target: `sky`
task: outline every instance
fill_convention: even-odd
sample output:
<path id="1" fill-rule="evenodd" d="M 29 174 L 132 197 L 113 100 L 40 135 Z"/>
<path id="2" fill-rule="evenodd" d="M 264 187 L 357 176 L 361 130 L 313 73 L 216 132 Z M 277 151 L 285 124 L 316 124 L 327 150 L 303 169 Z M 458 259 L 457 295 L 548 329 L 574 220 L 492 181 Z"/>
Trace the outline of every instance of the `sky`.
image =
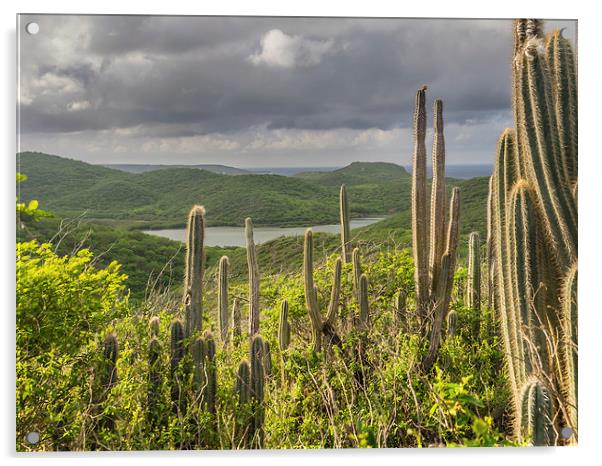
<path id="1" fill-rule="evenodd" d="M 411 165 L 413 108 L 416 90 L 426 84 L 429 126 L 435 97 L 443 100 L 447 164 L 492 164 L 497 138 L 504 128 L 512 126 L 510 80 L 512 20 L 222 17 L 21 15 L 19 22 L 18 81 L 19 151 L 39 151 L 99 164 L 221 164 L 245 168 L 262 167 L 342 166 L 354 161 L 382 161 Z M 563 26 L 566 37 L 576 42 L 576 21 L 546 21 L 546 30 Z M 37 35 L 26 34 L 24 25 L 36 21 L 41 29 Z"/>

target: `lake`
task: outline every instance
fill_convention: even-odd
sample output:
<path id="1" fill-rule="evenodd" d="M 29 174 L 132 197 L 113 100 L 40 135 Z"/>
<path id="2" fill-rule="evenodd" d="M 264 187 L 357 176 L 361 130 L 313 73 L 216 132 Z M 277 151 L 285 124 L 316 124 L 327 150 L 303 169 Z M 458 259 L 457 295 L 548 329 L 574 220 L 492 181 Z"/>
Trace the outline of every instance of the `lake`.
<path id="1" fill-rule="evenodd" d="M 205 230 L 205 246 L 233 247 L 245 247 L 245 236 L 243 227 L 207 227 Z M 254 226 L 254 239 L 256 244 L 260 244 L 282 236 L 302 236 L 305 231 L 306 227 L 270 227 Z M 157 230 L 145 230 L 144 233 L 167 238 L 177 241 L 184 242 L 185 238 L 186 229 L 161 229 Z M 362 227 L 375 223 L 383 219 L 385 217 L 375 217 L 351 220 L 350 225 L 351 229 Z M 331 225 L 318 225 L 312 227 L 314 232 L 340 233 L 340 224 L 333 224 Z"/>

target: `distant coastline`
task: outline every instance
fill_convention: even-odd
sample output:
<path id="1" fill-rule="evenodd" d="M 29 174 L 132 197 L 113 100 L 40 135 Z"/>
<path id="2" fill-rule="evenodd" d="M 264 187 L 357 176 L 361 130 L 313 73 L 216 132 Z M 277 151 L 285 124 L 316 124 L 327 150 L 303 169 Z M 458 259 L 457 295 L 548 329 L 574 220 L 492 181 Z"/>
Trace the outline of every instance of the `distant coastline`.
<path id="1" fill-rule="evenodd" d="M 228 166 L 215 164 L 182 165 L 152 164 L 102 164 L 102 166 L 132 173 L 140 173 L 157 170 L 171 168 L 191 168 L 204 169 L 217 173 L 238 175 L 239 174 L 272 174 L 284 176 L 293 176 L 300 173 L 315 172 L 331 172 L 345 167 L 342 166 L 327 166 L 291 167 L 267 167 L 245 168 Z M 446 165 L 446 176 L 451 178 L 464 179 L 468 179 L 476 177 L 490 176 L 493 170 L 493 164 L 458 164 L 458 165 Z M 403 166 L 410 174 L 411 172 L 411 166 Z M 430 176 L 432 175 L 431 171 L 431 167 L 427 167 Z"/>

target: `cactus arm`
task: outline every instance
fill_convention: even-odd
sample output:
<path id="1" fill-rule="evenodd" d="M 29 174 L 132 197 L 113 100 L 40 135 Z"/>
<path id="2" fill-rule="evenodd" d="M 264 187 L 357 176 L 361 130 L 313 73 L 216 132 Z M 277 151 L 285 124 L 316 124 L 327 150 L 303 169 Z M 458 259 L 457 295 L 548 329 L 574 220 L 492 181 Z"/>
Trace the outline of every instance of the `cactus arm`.
<path id="1" fill-rule="evenodd" d="M 430 242 L 430 256 L 429 260 L 430 278 L 430 288 L 429 292 L 432 299 L 436 289 L 441 255 L 444 253 L 445 243 L 445 204 L 446 200 L 445 185 L 445 147 L 443 127 L 442 100 L 436 99 L 434 105 L 434 131 L 432 157 L 433 174 L 431 192 Z"/>
<path id="2" fill-rule="evenodd" d="M 351 251 L 350 221 L 349 216 L 349 208 L 346 187 L 343 183 L 340 189 L 340 211 L 341 233 L 341 256 L 344 263 L 348 263 L 350 259 Z"/>
<path id="3" fill-rule="evenodd" d="M 330 300 L 325 322 L 332 326 L 337 315 L 339 306 L 339 302 L 341 283 L 341 276 L 342 262 L 340 258 L 337 258 L 334 269 L 333 278 L 333 282 L 331 292 Z"/>
<path id="4" fill-rule="evenodd" d="M 412 240 L 414 256 L 417 310 L 422 319 L 426 317 L 428 310 L 428 285 L 428 257 L 426 199 L 426 150 L 425 146 L 426 124 L 425 98 L 426 86 L 425 86 L 417 91 L 414 118 L 414 142 L 411 197 L 412 203 Z"/>
<path id="5" fill-rule="evenodd" d="M 228 321 L 229 315 L 228 290 L 228 272 L 229 260 L 227 256 L 223 256 L 220 260 L 219 264 L 218 279 L 218 299 L 219 325 L 220 337 L 224 345 L 228 344 L 229 332 L 229 325 Z"/>
<path id="6" fill-rule="evenodd" d="M 186 312 L 186 336 L 190 336 L 194 333 L 199 333 L 202 329 L 202 321 L 203 317 L 202 313 L 203 285 L 204 259 L 205 214 L 205 208 L 196 204 L 190 211 L 188 219 L 187 230 L 185 271 L 184 301 Z"/>
<path id="7" fill-rule="evenodd" d="M 259 298 L 259 271 L 255 245 L 253 235 L 253 225 L 251 217 L 245 220 L 246 246 L 249 281 L 249 335 L 252 336 L 259 332 L 259 321 L 260 317 Z"/>

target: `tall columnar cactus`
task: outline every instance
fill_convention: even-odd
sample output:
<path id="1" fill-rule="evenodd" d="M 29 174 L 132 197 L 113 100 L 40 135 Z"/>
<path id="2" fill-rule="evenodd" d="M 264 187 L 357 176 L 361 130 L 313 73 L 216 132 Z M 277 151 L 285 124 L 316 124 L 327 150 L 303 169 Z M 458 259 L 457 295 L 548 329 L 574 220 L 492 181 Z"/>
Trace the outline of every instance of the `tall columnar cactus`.
<path id="1" fill-rule="evenodd" d="M 253 417 L 249 431 L 249 441 L 256 447 L 261 448 L 263 444 L 264 402 L 264 397 L 265 379 L 263 353 L 264 353 L 264 342 L 260 335 L 256 333 L 251 340 L 250 357 L 250 390 L 252 402 L 253 413 Z"/>
<path id="2" fill-rule="evenodd" d="M 423 366 L 428 369 L 434 361 L 440 340 L 440 334 L 443 320 L 447 314 L 451 297 L 455 259 L 458 238 L 459 192 L 458 188 L 454 188 L 451 203 L 447 236 L 445 230 L 445 205 L 446 201 L 445 188 L 445 148 L 443 128 L 443 103 L 438 98 L 434 103 L 434 135 L 432 153 L 433 179 L 431 189 L 431 197 L 430 220 L 428 215 L 427 198 L 426 154 L 425 140 L 426 132 L 426 112 L 425 108 L 426 86 L 417 91 L 414 118 L 414 144 L 412 178 L 412 238 L 415 272 L 416 308 L 417 314 L 420 319 L 423 333 L 428 332 L 428 324 L 432 317 L 431 336 L 431 347 L 429 354 L 423 362 Z M 446 277 L 442 277 L 443 258 L 446 254 L 450 270 Z"/>
<path id="3" fill-rule="evenodd" d="M 204 260 L 205 213 L 204 207 L 195 204 L 190 211 L 188 219 L 186 243 L 185 275 L 184 296 L 186 336 L 190 336 L 195 333 L 199 333 L 202 329 L 202 321 L 203 317 L 202 312 L 203 286 Z"/>
<path id="4" fill-rule="evenodd" d="M 232 335 L 234 340 L 238 340 L 242 333 L 241 316 L 241 312 L 240 299 L 235 297 L 233 301 L 232 314 Z"/>
<path id="5" fill-rule="evenodd" d="M 536 380 L 529 380 L 523 387 L 521 395 L 521 412 L 520 416 L 521 430 L 521 439 L 525 440 L 529 439 L 532 444 L 536 446 L 544 446 L 553 444 L 555 435 L 553 425 L 553 414 L 551 398 L 547 389 L 543 384 Z"/>
<path id="6" fill-rule="evenodd" d="M 158 316 L 153 316 L 149 321 L 149 330 L 151 337 L 157 337 L 159 336 L 160 328 L 160 320 Z"/>
<path id="7" fill-rule="evenodd" d="M 359 318 L 360 327 L 365 329 L 368 324 L 369 318 L 369 311 L 368 288 L 368 279 L 366 274 L 362 274 L 360 278 L 359 285 L 359 307 L 360 311 Z"/>
<path id="8" fill-rule="evenodd" d="M 248 361 L 242 361 L 239 365 L 235 382 L 235 392 L 238 398 L 238 408 L 236 411 L 236 427 L 235 431 L 236 443 L 244 448 L 253 434 L 251 433 L 253 421 L 249 417 L 248 406 L 251 400 L 251 370 Z"/>
<path id="9" fill-rule="evenodd" d="M 427 201 L 426 148 L 425 144 L 426 128 L 426 118 L 425 101 L 426 85 L 417 92 L 416 99 L 416 107 L 414 115 L 414 144 L 412 178 L 412 220 L 413 250 L 415 270 L 416 304 L 418 315 L 424 319 L 428 315 L 429 299 L 428 244 L 427 237 L 428 226 L 427 207 Z"/>
<path id="10" fill-rule="evenodd" d="M 156 425 L 158 413 L 157 413 L 160 396 L 162 380 L 162 370 L 160 357 L 161 355 L 161 346 L 157 338 L 153 336 L 149 342 L 148 347 L 148 366 L 147 411 L 148 419 L 151 425 Z"/>
<path id="11" fill-rule="evenodd" d="M 344 264 L 350 262 L 351 250 L 351 236 L 349 213 L 349 208 L 346 187 L 344 183 L 340 189 L 340 212 L 341 234 L 341 257 Z"/>
<path id="12" fill-rule="evenodd" d="M 245 222 L 246 246 L 248 269 L 249 293 L 249 336 L 251 337 L 259 332 L 259 321 L 260 317 L 259 298 L 259 271 L 253 233 L 253 224 L 251 218 L 247 218 Z"/>
<path id="13" fill-rule="evenodd" d="M 487 205 L 487 245 L 486 243 L 487 251 L 487 300 L 488 308 L 491 309 L 494 307 L 494 301 L 495 291 L 494 293 L 495 280 L 494 276 L 495 272 L 495 263 L 494 258 L 495 242 L 493 234 L 494 229 L 493 226 L 493 211 L 494 207 L 493 200 L 493 177 L 489 177 L 489 187 Z"/>
<path id="14" fill-rule="evenodd" d="M 117 338 L 114 332 L 110 332 L 105 338 L 103 346 L 104 370 L 102 381 L 103 388 L 105 392 L 111 389 L 116 384 L 118 379 L 117 374 L 117 361 L 119 349 Z"/>
<path id="15" fill-rule="evenodd" d="M 459 232 L 460 192 L 458 187 L 452 188 L 452 194 L 450 202 L 450 208 L 445 251 L 442 257 L 437 279 L 437 286 L 434 290 L 432 309 L 433 319 L 433 324 L 431 330 L 429 350 L 422 362 L 422 367 L 425 371 L 430 370 L 436 359 L 441 340 L 441 333 L 443 322 L 449 312 L 453 283 Z"/>
<path id="16" fill-rule="evenodd" d="M 447 319 L 447 336 L 452 338 L 456 335 L 457 325 L 457 313 L 455 310 L 451 310 L 448 314 Z"/>
<path id="17" fill-rule="evenodd" d="M 403 322 L 408 319 L 407 308 L 407 293 L 403 290 L 399 290 L 395 297 L 395 307 L 394 309 L 396 318 L 399 322 Z"/>
<path id="18" fill-rule="evenodd" d="M 286 299 L 281 302 L 281 308 L 279 318 L 279 329 L 278 331 L 279 347 L 282 352 L 285 352 L 288 348 L 290 344 L 290 326 L 288 320 L 288 302 Z"/>
<path id="19" fill-rule="evenodd" d="M 228 288 L 228 272 L 229 260 L 227 256 L 223 256 L 220 260 L 219 264 L 218 279 L 218 301 L 220 337 L 223 344 L 227 346 L 229 338 L 229 325 L 228 321 L 229 315 Z"/>
<path id="20" fill-rule="evenodd" d="M 171 395 L 171 399 L 174 405 L 174 411 L 177 411 L 181 403 L 181 397 L 182 381 L 179 373 L 180 363 L 185 354 L 184 341 L 184 326 L 181 321 L 176 320 L 171 324 L 170 331 L 170 373 Z"/>
<path id="21" fill-rule="evenodd" d="M 362 273 L 361 259 L 359 247 L 358 249 L 357 247 L 353 249 L 352 256 L 353 280 L 354 291 L 356 295 L 356 299 L 358 303 L 360 299 L 359 294 L 359 284 Z"/>
<path id="22" fill-rule="evenodd" d="M 206 385 L 205 368 L 205 359 L 207 350 L 204 336 L 198 336 L 191 345 L 190 348 L 193 364 L 193 386 L 196 402 L 200 404 L 202 402 L 203 394 L 203 389 Z"/>
<path id="23" fill-rule="evenodd" d="M 238 402 L 240 406 L 244 405 L 248 403 L 250 399 L 250 369 L 248 361 L 242 361 L 239 365 L 235 385 L 235 390 L 238 395 Z"/>
<path id="24" fill-rule="evenodd" d="M 478 232 L 472 232 L 469 237 L 468 272 L 466 291 L 466 305 L 477 312 L 477 318 L 474 319 L 473 335 L 475 339 L 479 337 L 481 322 L 480 309 L 481 311 L 481 271 L 480 248 L 480 238 Z M 487 324 L 483 322 L 484 327 Z"/>
<path id="25" fill-rule="evenodd" d="M 217 383 L 216 352 L 216 345 L 212 333 L 208 330 L 206 330 L 203 335 L 205 352 L 204 357 L 204 364 L 206 380 L 203 389 L 203 395 L 202 397 L 204 405 L 207 411 L 215 415 L 216 411 Z"/>
<path id="26" fill-rule="evenodd" d="M 264 373 L 266 377 L 270 377 L 272 372 L 272 368 L 271 347 L 269 341 L 264 341 L 263 357 Z"/>
<path id="27" fill-rule="evenodd" d="M 312 340 L 314 351 L 319 352 L 322 347 L 322 335 L 328 338 L 329 341 L 336 344 L 340 344 L 340 339 L 334 329 L 334 321 L 336 317 L 339 305 L 339 301 L 341 278 L 341 259 L 337 258 L 334 271 L 333 282 L 328 310 L 324 319 L 320 310 L 316 289 L 313 278 L 313 234 L 311 228 L 308 228 L 305 233 L 304 246 L 304 275 L 305 297 L 306 306 L 312 326 Z"/>
<path id="28" fill-rule="evenodd" d="M 568 424 L 573 430 L 576 441 L 577 411 L 576 403 L 577 305 L 574 292 L 577 280 L 577 207 L 576 203 L 577 167 L 577 94 L 575 60 L 570 44 L 557 30 L 544 39 L 540 20 L 516 20 L 513 70 L 513 100 L 516 130 L 507 129 L 500 138 L 495 169 L 491 179 L 491 236 L 493 244 L 489 267 L 494 271 L 495 290 L 494 303 L 499 318 L 515 412 L 515 435 L 520 438 L 525 428 L 520 421 L 524 408 L 525 391 L 534 376 L 546 381 L 552 420 L 556 431 Z M 547 444 L 554 441 L 558 436 L 533 436 Z M 534 394 L 526 399 L 538 399 Z"/>
<path id="29" fill-rule="evenodd" d="M 434 103 L 434 131 L 432 153 L 432 166 L 433 171 L 431 195 L 430 238 L 429 277 L 430 278 L 429 291 L 431 297 L 431 301 L 434 301 L 434 295 L 439 272 L 441 258 L 445 250 L 445 206 L 446 202 L 445 181 L 445 147 L 443 127 L 443 105 L 441 100 L 437 99 Z"/>

